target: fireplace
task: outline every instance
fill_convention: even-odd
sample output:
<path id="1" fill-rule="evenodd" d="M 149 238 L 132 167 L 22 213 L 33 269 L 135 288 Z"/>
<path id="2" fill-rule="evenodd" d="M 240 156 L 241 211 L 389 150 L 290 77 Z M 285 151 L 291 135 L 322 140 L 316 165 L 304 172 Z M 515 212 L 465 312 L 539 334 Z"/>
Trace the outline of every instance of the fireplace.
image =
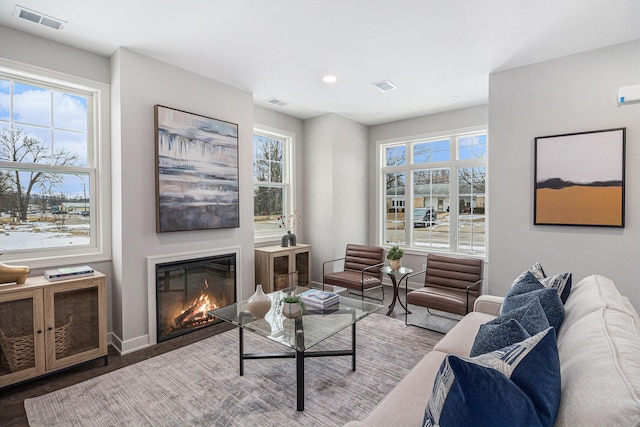
<path id="1" fill-rule="evenodd" d="M 210 325 L 219 321 L 214 317 L 209 315 L 207 311 L 231 304 L 236 302 L 236 253 L 217 255 L 155 263 L 156 329 L 156 342 L 161 342 Z"/>

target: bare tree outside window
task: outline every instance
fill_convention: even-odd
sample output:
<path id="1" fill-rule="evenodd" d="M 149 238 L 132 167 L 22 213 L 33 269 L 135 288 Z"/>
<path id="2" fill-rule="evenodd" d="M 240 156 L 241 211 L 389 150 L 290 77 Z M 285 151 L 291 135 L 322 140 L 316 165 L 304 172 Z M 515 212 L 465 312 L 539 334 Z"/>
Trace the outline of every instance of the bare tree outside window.
<path id="1" fill-rule="evenodd" d="M 20 163 L 26 163 L 49 164 L 59 166 L 65 166 L 74 165 L 78 158 L 77 154 L 73 154 L 63 149 L 56 150 L 52 153 L 39 139 L 30 136 L 21 129 L 12 130 L 2 129 L 0 133 L 0 161 L 6 161 Z M 15 194 L 15 207 L 18 218 L 23 221 L 27 220 L 27 213 L 31 200 L 31 196 L 35 189 L 39 189 L 41 193 L 46 193 L 63 182 L 64 178 L 61 174 L 51 172 L 35 171 L 25 172 L 17 170 L 10 172 L 3 172 L 5 184 L 10 186 L 9 191 Z"/>

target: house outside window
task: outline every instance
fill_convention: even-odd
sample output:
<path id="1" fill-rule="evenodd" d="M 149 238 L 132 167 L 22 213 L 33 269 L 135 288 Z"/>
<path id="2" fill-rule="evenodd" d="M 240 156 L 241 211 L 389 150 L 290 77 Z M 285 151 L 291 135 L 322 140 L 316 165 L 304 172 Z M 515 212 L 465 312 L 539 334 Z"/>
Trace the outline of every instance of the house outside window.
<path id="1" fill-rule="evenodd" d="M 279 239 L 286 230 L 283 225 L 288 217 L 294 214 L 294 198 L 292 164 L 292 156 L 294 136 L 284 131 L 261 126 L 254 128 L 253 136 L 254 154 L 253 158 L 254 168 L 254 233 L 256 241 L 266 241 Z"/>
<path id="2" fill-rule="evenodd" d="M 409 140 L 379 141 L 381 193 L 379 198 L 381 215 L 380 228 L 380 239 L 384 245 L 398 245 L 414 249 L 479 255 L 484 256 L 486 252 L 486 217 L 487 199 L 486 182 L 487 160 L 487 129 L 478 128 L 473 130 L 455 131 L 442 135 L 413 138 Z"/>
<path id="3" fill-rule="evenodd" d="M 108 104 L 100 104 L 102 94 L 108 91 L 108 85 L 97 83 L 100 88 L 85 86 L 86 81 L 66 76 L 69 80 L 53 79 L 50 72 L 42 71 L 43 75 L 3 67 L 0 62 L 0 223 L 3 233 L 0 251 L 4 251 L 3 259 L 28 259 L 31 266 L 52 265 L 51 258 L 59 259 L 53 264 L 60 264 L 65 257 L 75 257 L 71 263 L 108 258 L 110 252 L 105 237 L 105 217 L 99 213 L 104 209 L 104 198 L 108 191 L 101 183 L 100 170 L 101 136 L 98 130 L 109 123 L 100 123 L 101 112 Z"/>

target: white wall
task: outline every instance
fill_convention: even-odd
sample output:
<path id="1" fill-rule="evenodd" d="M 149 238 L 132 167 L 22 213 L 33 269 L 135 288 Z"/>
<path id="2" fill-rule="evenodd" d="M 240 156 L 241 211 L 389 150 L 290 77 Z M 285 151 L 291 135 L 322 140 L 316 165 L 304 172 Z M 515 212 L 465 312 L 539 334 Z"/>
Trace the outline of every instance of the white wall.
<path id="1" fill-rule="evenodd" d="M 252 145 L 253 107 L 251 94 L 121 48 L 113 55 L 112 68 L 113 87 L 112 132 L 113 162 L 118 164 L 113 169 L 114 276 L 113 283 L 115 298 L 113 315 L 121 320 L 121 324 L 114 324 L 114 334 L 119 340 L 115 343 L 126 353 L 147 344 L 148 325 L 146 257 L 236 246 L 242 247 L 237 273 L 240 299 L 249 298 L 254 288 L 253 243 L 253 202 L 252 179 Z M 161 105 L 234 123 L 239 125 L 239 156 L 240 228 L 187 232 L 155 233 L 155 193 L 154 104 Z"/>
<path id="2" fill-rule="evenodd" d="M 640 257 L 640 170 L 638 166 L 640 159 L 640 104 L 618 106 L 616 100 L 618 87 L 640 83 L 640 40 L 629 43 L 579 54 L 490 75 L 489 110 L 490 143 L 489 148 L 489 191 L 490 225 L 489 254 L 491 262 L 491 276 L 489 289 L 492 294 L 504 295 L 513 279 L 534 262 L 540 261 L 547 273 L 573 272 L 573 283 L 594 272 L 612 278 L 622 293 L 629 297 L 636 308 L 640 307 L 638 268 Z M 626 225 L 625 229 L 592 227 L 533 226 L 534 137 L 613 128 L 626 126 Z"/>
<path id="3" fill-rule="evenodd" d="M 110 83 L 109 64 L 109 59 L 105 57 L 26 33 L 5 27 L 0 25 L 0 57 L 47 69 L 69 74 L 105 83 Z"/>
<path id="4" fill-rule="evenodd" d="M 303 211 L 307 241 L 312 244 L 312 281 L 321 285 L 322 277 L 322 263 L 328 260 L 343 257 L 347 243 L 367 244 L 367 222 L 368 190 L 367 173 L 368 166 L 367 127 L 334 114 L 329 114 L 304 121 L 304 196 Z"/>
<path id="5" fill-rule="evenodd" d="M 378 208 L 376 204 L 376 173 L 378 169 L 376 158 L 377 142 L 380 141 L 401 138 L 410 138 L 416 136 L 486 125 L 488 121 L 488 105 L 484 105 L 469 108 L 393 122 L 370 127 L 368 139 L 369 153 L 368 153 L 370 169 L 368 173 L 369 213 L 368 222 L 370 226 L 368 230 L 368 239 L 371 244 L 383 245 L 378 236 L 376 212 Z M 414 251 L 406 251 L 402 261 L 404 265 L 417 271 L 421 270 L 426 260 L 424 252 Z M 488 277 L 489 263 L 485 267 L 485 277 Z"/>

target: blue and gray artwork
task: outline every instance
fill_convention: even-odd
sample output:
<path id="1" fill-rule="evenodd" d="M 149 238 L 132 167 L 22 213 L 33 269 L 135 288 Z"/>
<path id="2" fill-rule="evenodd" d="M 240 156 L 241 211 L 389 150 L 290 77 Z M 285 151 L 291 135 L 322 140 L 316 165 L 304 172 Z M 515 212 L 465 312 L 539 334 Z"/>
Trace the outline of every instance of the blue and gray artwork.
<path id="1" fill-rule="evenodd" d="M 239 227 L 238 157 L 238 126 L 233 124 L 156 105 L 157 135 L 158 211 L 157 232 L 228 228 Z"/>

